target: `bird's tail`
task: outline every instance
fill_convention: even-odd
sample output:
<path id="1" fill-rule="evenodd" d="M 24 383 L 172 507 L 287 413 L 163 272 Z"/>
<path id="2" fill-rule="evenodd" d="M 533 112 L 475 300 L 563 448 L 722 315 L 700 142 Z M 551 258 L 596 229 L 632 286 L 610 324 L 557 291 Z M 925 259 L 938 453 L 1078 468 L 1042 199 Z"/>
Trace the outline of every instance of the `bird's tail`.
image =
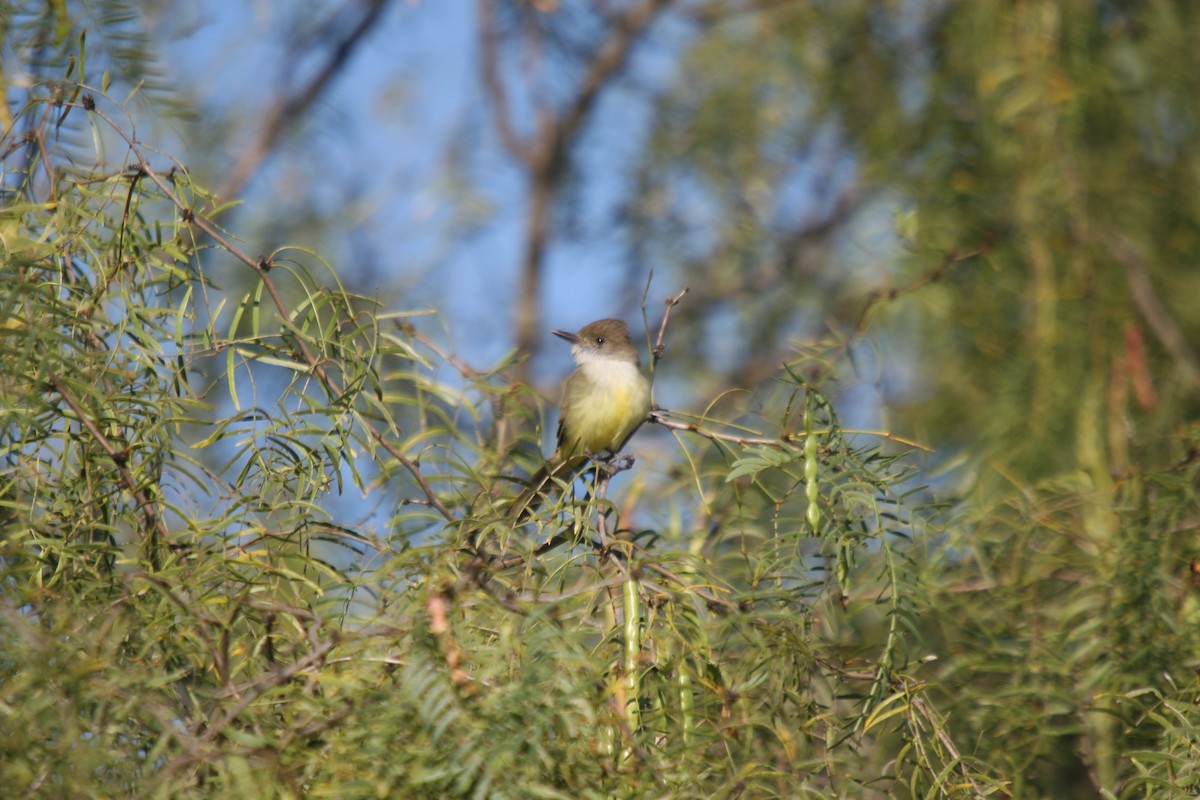
<path id="1" fill-rule="evenodd" d="M 584 454 L 562 459 L 556 453 L 528 480 L 526 486 L 513 502 L 508 513 L 509 519 L 515 523 L 524 523 L 550 497 L 572 482 L 585 467 L 589 459 Z"/>

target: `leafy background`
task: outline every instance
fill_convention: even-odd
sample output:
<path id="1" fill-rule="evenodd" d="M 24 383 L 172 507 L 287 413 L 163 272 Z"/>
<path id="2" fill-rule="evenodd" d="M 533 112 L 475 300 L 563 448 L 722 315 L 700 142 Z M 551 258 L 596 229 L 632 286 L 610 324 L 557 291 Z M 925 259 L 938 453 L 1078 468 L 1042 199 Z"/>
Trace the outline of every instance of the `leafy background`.
<path id="1" fill-rule="evenodd" d="M 1194 797 L 1196 790 L 1197 473 L 1200 468 L 1195 94 L 1197 14 L 1184 2 L 528 2 L 221 5 L 58 1 L 0 5 L 3 107 L 0 332 L 0 781 L 13 796 L 260 797 Z M 540 460 L 566 355 L 546 348 L 546 331 L 610 314 L 643 323 L 661 411 L 632 441 L 632 467 L 595 477 L 517 525 L 505 507 Z"/>

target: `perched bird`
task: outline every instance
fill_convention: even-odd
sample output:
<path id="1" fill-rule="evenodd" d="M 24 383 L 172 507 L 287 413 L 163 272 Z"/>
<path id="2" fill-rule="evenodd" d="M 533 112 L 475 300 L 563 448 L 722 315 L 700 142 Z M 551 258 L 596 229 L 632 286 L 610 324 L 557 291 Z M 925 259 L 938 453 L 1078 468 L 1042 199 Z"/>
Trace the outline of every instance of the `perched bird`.
<path id="1" fill-rule="evenodd" d="M 545 466 L 534 475 L 512 506 L 511 514 L 518 519 L 540 504 L 542 498 L 558 484 L 568 482 L 583 469 L 591 456 L 617 453 L 635 430 L 648 416 L 650 409 L 650 386 L 640 369 L 640 360 L 627 325 L 617 319 L 603 319 L 588 324 L 575 333 L 553 329 L 553 334 L 570 342 L 576 368 L 563 385 L 556 451 L 550 456 Z"/>

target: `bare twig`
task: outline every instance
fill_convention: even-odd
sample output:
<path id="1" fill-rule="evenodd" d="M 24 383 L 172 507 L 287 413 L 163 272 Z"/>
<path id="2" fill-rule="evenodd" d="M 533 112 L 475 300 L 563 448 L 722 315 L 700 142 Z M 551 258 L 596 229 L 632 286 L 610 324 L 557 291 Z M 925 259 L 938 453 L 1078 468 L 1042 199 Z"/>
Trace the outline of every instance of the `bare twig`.
<path id="1" fill-rule="evenodd" d="M 686 287 L 674 296 L 669 298 L 665 302 L 666 306 L 659 330 L 656 342 L 652 351 L 655 362 L 661 359 L 665 351 L 664 340 L 667 327 L 672 309 L 681 302 L 683 296 L 689 292 L 690 288 Z"/>
<path id="2" fill-rule="evenodd" d="M 665 352 L 665 338 L 666 330 L 672 309 L 681 302 L 683 297 L 690 291 L 690 287 L 686 287 L 678 293 L 666 299 L 665 303 L 666 307 L 659 328 L 657 339 L 654 345 L 650 346 L 651 357 L 649 381 L 653 389 L 657 364 Z M 650 328 L 647 312 L 647 300 L 654 273 L 650 270 L 642 296 L 641 308 L 643 323 L 646 329 L 647 343 L 649 347 Z"/>
<path id="3" fill-rule="evenodd" d="M 694 433 L 715 442 L 723 442 L 735 444 L 800 448 L 809 434 L 805 432 L 787 433 L 774 437 L 716 432 L 697 423 L 677 421 L 669 417 L 670 411 L 663 409 L 657 409 L 650 414 L 648 421 L 670 429 Z M 858 434 L 878 437 L 916 448 L 926 452 L 933 452 L 933 448 L 911 439 L 888 432 L 840 428 L 842 434 Z M 830 431 L 813 431 L 811 435 L 827 435 Z"/>
<path id="4" fill-rule="evenodd" d="M 484 374 L 481 370 L 474 368 L 464 360 L 420 332 L 414 325 L 407 321 L 397 321 L 396 325 L 403 333 L 424 346 L 432 352 L 439 358 L 448 363 L 466 380 L 476 380 Z"/>
<path id="5" fill-rule="evenodd" d="M 851 340 L 865 333 L 869 315 L 880 302 L 894 300 L 917 291 L 930 284 L 940 281 L 951 267 L 990 252 L 993 245 L 990 240 L 978 246 L 965 251 L 951 251 L 946 253 L 937 267 L 903 287 L 882 288 L 873 290 L 867 297 Z"/>

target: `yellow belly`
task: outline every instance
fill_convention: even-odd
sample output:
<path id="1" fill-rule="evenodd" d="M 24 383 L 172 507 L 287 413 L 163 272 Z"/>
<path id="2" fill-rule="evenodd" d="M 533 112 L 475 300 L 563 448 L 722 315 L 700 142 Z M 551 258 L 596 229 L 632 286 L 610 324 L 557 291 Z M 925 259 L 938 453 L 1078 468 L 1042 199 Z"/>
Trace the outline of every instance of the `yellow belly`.
<path id="1" fill-rule="evenodd" d="M 648 385 L 636 368 L 631 366 L 629 370 L 609 370 L 589 375 L 577 373 L 568 381 L 564 395 L 562 410 L 563 440 L 560 445 L 570 453 L 615 451 L 649 412 L 649 396 Z"/>

